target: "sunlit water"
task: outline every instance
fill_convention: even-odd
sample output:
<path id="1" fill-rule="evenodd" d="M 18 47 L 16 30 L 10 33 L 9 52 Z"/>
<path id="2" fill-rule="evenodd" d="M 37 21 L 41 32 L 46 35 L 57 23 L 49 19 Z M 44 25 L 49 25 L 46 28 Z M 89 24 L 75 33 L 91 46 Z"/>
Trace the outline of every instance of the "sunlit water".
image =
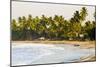
<path id="1" fill-rule="evenodd" d="M 55 63 L 59 63 L 66 62 L 66 63 L 70 62 L 74 62 L 80 60 L 81 57 L 95 55 L 95 49 L 91 48 L 92 49 L 83 49 L 78 46 L 74 47 L 76 46 L 70 45 L 60 44 L 56 45 L 50 44 L 47 45 L 45 44 L 29 43 L 11 43 L 13 44 L 12 47 L 12 66 L 17 65 L 22 65 L 37 64 L 42 64 Z"/>

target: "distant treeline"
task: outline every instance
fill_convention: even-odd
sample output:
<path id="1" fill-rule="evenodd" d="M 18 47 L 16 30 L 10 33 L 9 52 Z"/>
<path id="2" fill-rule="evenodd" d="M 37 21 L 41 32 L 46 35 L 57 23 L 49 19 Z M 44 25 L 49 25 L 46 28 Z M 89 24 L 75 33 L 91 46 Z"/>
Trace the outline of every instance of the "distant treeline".
<path id="1" fill-rule="evenodd" d="M 68 20 L 67 20 L 62 16 L 55 15 L 54 17 L 48 17 L 44 15 L 40 16 L 42 17 L 35 16 L 37 17 L 31 17 L 33 16 L 29 14 L 29 16 L 27 17 L 23 16 L 18 18 L 18 20 L 13 19 L 11 23 L 11 28 L 12 40 L 37 40 L 41 38 L 42 36 L 42 39 L 51 40 L 95 40 L 95 36 L 96 24 L 95 20 L 93 21 L 90 20 L 88 21 L 85 20 L 87 15 L 88 15 L 87 13 L 87 9 L 85 7 L 81 7 L 83 8 L 79 11 L 75 11 L 73 15 L 73 17 Z M 93 15 L 94 17 L 95 19 L 95 11 Z M 67 11 L 66 14 L 67 16 Z M 84 23 L 83 25 L 81 24 Z"/>

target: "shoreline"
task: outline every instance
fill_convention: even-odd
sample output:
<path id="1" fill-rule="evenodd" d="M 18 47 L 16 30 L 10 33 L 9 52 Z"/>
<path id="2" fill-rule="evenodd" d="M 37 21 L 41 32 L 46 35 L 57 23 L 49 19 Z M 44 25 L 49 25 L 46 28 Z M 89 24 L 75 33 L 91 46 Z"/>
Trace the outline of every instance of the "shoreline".
<path id="1" fill-rule="evenodd" d="M 69 45 L 80 46 L 82 48 L 88 48 L 86 49 L 91 48 L 96 48 L 96 42 L 94 41 L 11 41 L 11 43 L 40 43 L 48 45 L 49 44 L 55 44 L 53 45 L 62 44 Z"/>
<path id="2" fill-rule="evenodd" d="M 12 41 L 12 43 L 38 43 L 49 45 L 51 44 L 56 45 L 63 45 L 61 44 L 66 45 L 72 45 L 79 44 L 79 46 L 75 46 L 75 47 L 79 47 L 81 50 L 81 48 L 84 49 L 88 49 L 93 48 L 94 51 L 96 47 L 96 45 L 95 41 Z M 77 62 L 91 62 L 96 61 L 96 54 L 94 54 L 92 55 L 80 57 L 80 60 L 78 61 L 74 61 Z M 27 45 L 29 44 L 25 44 Z M 35 44 L 33 44 L 33 45 L 34 45 Z"/>
<path id="3" fill-rule="evenodd" d="M 96 56 L 94 55 L 90 55 L 92 56 L 82 57 L 80 58 L 81 62 L 85 62 L 88 61 L 89 62 L 96 61 Z"/>

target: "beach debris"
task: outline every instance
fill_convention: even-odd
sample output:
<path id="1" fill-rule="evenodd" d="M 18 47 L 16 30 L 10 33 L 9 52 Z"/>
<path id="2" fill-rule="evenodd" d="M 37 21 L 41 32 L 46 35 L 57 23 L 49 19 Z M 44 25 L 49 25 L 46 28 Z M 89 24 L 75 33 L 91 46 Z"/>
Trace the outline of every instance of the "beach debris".
<path id="1" fill-rule="evenodd" d="M 74 46 L 81 46 L 78 44 L 74 44 Z"/>

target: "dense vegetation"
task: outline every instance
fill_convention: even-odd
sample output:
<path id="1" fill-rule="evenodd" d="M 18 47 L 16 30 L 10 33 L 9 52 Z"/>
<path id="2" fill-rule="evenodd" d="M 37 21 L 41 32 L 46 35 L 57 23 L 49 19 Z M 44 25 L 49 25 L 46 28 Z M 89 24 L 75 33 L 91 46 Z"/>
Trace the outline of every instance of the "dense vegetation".
<path id="1" fill-rule="evenodd" d="M 87 13 L 87 9 L 85 7 L 81 7 L 83 8 L 79 11 L 75 11 L 75 14 L 74 12 L 73 17 L 68 20 L 66 19 L 62 16 L 55 15 L 54 17 L 48 17 L 44 15 L 40 16 L 42 17 L 35 16 L 37 17 L 32 17 L 32 15 L 30 15 L 27 17 L 23 16 L 18 18 L 18 20 L 13 19 L 11 23 L 11 30 L 12 36 L 12 40 L 36 40 L 41 38 L 41 37 L 47 40 L 95 40 L 95 31 L 96 25 L 95 27 L 96 23 L 94 19 L 94 21 L 87 21 L 85 20 L 87 15 L 88 15 Z M 85 23 L 83 26 L 82 23 Z M 95 19 L 95 15 L 94 13 L 94 17 Z M 67 16 L 67 13 L 66 14 Z"/>

